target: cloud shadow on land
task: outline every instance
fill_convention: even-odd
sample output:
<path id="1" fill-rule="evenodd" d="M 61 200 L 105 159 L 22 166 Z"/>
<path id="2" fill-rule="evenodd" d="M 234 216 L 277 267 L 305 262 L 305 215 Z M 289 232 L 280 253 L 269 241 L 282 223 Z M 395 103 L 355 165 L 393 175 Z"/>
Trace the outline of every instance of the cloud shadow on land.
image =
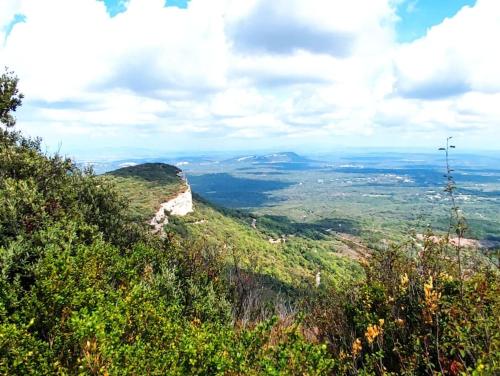
<path id="1" fill-rule="evenodd" d="M 347 233 L 353 235 L 360 235 L 360 224 L 355 221 L 349 219 L 333 218 L 323 219 L 319 221 L 310 223 L 304 222 L 296 222 L 285 216 L 271 215 L 259 216 L 257 220 L 257 227 L 262 230 L 280 235 L 288 234 L 292 234 L 312 239 L 321 239 L 323 238 L 332 231 Z"/>
<path id="2" fill-rule="evenodd" d="M 221 206 L 232 208 L 251 208 L 269 206 L 277 201 L 276 197 L 271 198 L 270 192 L 286 188 L 294 184 L 292 183 L 274 180 L 252 179 L 236 177 L 227 173 L 213 173 L 215 174 L 193 175 L 188 177 L 190 185 L 194 191 L 207 200 Z"/>

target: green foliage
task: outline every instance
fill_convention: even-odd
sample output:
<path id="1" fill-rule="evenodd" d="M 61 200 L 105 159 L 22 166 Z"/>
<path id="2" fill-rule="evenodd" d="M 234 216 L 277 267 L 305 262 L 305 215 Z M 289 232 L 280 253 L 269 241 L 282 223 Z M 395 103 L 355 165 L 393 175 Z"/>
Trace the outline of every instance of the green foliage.
<path id="1" fill-rule="evenodd" d="M 308 325 L 318 328 L 318 338 L 328 340 L 332 352 L 340 361 L 336 372 L 348 374 L 443 374 L 456 375 L 463 374 L 492 375 L 500 368 L 500 321 L 496 312 L 500 311 L 500 277 L 496 268 L 476 254 L 470 253 L 464 263 L 467 276 L 463 282 L 463 295 L 460 288 L 460 276 L 456 266 L 456 253 L 446 240 L 438 242 L 429 234 L 421 250 L 417 243 L 396 246 L 374 255 L 365 268 L 367 278 L 365 282 L 351 286 L 349 290 L 332 290 L 310 299 Z"/>
<path id="2" fill-rule="evenodd" d="M 314 285 L 315 276 L 318 271 L 322 271 L 322 278 L 331 283 L 336 283 L 340 281 L 357 279 L 362 276 L 362 271 L 357 262 L 341 256 L 336 252 L 344 245 L 332 237 L 325 236 L 321 239 L 310 238 L 303 232 L 292 233 L 297 225 L 284 222 L 280 228 L 281 232 L 274 232 L 267 227 L 268 222 L 258 217 L 255 228 L 252 227 L 252 217 L 247 213 L 218 208 L 200 198 L 195 195 L 195 208 L 194 212 L 185 217 L 179 218 L 172 217 L 165 230 L 178 234 L 182 234 L 185 238 L 201 239 L 214 247 L 220 248 L 229 247 L 231 252 L 227 252 L 227 263 L 232 264 L 237 263 L 240 267 L 258 274 L 270 277 L 269 281 L 274 278 L 274 290 L 280 290 L 303 289 L 307 290 Z M 269 239 L 276 240 L 284 234 L 293 234 L 280 243 L 271 243 Z"/>
<path id="3" fill-rule="evenodd" d="M 143 221 L 151 219 L 163 202 L 167 201 L 186 189 L 186 185 L 178 175 L 181 171 L 177 168 L 170 165 L 159 163 L 148 163 L 135 166 L 125 167 L 109 173 L 105 175 L 106 180 L 114 184 L 121 195 L 127 198 L 129 205 L 129 211 L 134 220 Z"/>
<path id="4" fill-rule="evenodd" d="M 19 79 L 11 72 L 6 67 L 5 70 L 0 77 L 0 124 L 4 124 L 7 128 L 15 126 L 16 121 L 12 113 L 16 111 L 18 107 L 22 105 L 23 94 L 19 93 L 18 84 Z"/>
<path id="5" fill-rule="evenodd" d="M 53 355 L 50 351 L 46 343 L 38 339 L 29 332 L 29 325 L 20 325 L 5 323 L 0 323 L 0 374 L 6 375 L 11 374 L 23 375 L 36 374 L 50 374 L 53 369 L 50 364 L 49 361 Z"/>
<path id="6" fill-rule="evenodd" d="M 35 235 L 47 225 L 69 217 L 97 227 L 107 239 L 119 243 L 125 241 L 131 234 L 124 209 L 124 198 L 119 198 L 116 191 L 112 189 L 110 184 L 96 177 L 89 171 L 80 171 L 71 160 L 57 156 L 45 157 L 39 150 L 39 142 L 28 140 L 14 133 L 0 134 L 0 143 L 2 147 L 0 151 L 0 246 L 9 239 L 25 235 Z"/>

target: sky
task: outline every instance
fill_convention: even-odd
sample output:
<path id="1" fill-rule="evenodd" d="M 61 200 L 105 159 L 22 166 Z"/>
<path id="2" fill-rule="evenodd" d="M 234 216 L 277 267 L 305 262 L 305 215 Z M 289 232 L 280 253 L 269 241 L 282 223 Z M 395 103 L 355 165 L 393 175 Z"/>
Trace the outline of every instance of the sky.
<path id="1" fill-rule="evenodd" d="M 216 151 L 260 150 L 328 151 L 343 148 L 425 148 L 432 150 L 442 145 L 447 136 L 452 136 L 461 150 L 500 150 L 500 50 L 497 45 L 500 32 L 500 0 L 193 0 L 0 0 L 0 63 L 15 71 L 26 99 L 17 114 L 19 128 L 33 136 L 41 136 L 49 150 L 59 149 L 66 154 L 91 156 L 114 150 L 132 154 L 141 152 L 174 154 Z"/>

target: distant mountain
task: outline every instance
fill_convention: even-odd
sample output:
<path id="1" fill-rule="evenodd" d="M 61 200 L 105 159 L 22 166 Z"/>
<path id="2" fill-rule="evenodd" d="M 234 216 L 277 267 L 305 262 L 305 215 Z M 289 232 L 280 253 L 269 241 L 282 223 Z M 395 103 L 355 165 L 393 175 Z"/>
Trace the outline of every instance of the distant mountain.
<path id="1" fill-rule="evenodd" d="M 186 170 L 192 169 L 194 167 L 207 166 L 223 164 L 237 165 L 244 164 L 252 164 L 256 165 L 267 164 L 279 164 L 298 167 L 299 163 L 303 166 L 318 162 L 292 152 L 277 152 L 279 153 L 261 154 L 263 155 L 252 154 L 242 155 L 229 158 L 218 155 L 210 156 L 184 156 L 172 158 L 163 157 L 149 158 L 134 158 L 105 161 L 79 161 L 77 164 L 79 168 L 92 167 L 97 174 L 102 174 L 122 168 L 127 167 L 131 167 L 147 163 L 167 163 Z"/>
<path id="2" fill-rule="evenodd" d="M 267 163 L 307 163 L 312 161 L 305 157 L 299 155 L 293 152 L 280 152 L 276 153 L 261 155 L 250 155 L 240 156 L 228 159 L 222 162 L 225 163 L 252 163 L 256 164 Z"/>
<path id="3" fill-rule="evenodd" d="M 184 167 L 193 164 L 201 165 L 214 163 L 213 159 L 202 156 L 187 156 L 183 157 L 171 158 L 166 157 L 146 158 L 134 158 L 105 161 L 81 161 L 77 163 L 78 167 L 83 168 L 91 166 L 97 174 L 102 174 L 122 168 L 135 166 L 148 163 L 166 163 L 180 167 Z"/>

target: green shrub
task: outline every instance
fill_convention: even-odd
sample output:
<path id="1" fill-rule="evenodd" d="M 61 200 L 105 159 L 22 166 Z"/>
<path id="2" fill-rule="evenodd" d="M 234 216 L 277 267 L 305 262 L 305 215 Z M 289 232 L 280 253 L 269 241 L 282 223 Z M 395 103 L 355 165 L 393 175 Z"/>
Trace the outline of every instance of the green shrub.
<path id="1" fill-rule="evenodd" d="M 310 299 L 308 325 L 318 329 L 318 338 L 329 341 L 333 356 L 339 359 L 337 372 L 348 374 L 368 373 L 381 374 L 389 372 L 408 375 L 421 374 L 493 374 L 500 368 L 500 321 L 497 313 L 500 309 L 500 281 L 498 270 L 477 254 L 469 253 L 465 276 L 458 275 L 454 250 L 446 241 L 437 242 L 429 234 L 422 249 L 415 243 L 395 247 L 374 255 L 365 266 L 366 281 L 344 290 L 330 290 Z"/>

